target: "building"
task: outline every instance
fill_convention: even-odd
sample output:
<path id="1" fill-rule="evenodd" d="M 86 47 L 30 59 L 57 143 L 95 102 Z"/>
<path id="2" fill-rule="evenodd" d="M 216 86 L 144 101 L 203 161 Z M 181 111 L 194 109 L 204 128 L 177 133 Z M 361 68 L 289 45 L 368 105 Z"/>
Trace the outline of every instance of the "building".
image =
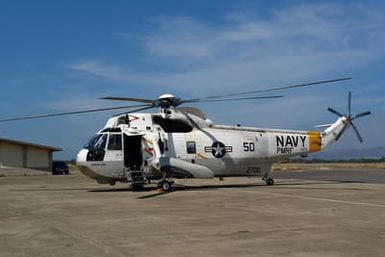
<path id="1" fill-rule="evenodd" d="M 54 147 L 31 143 L 8 139 L 0 138 L 0 166 L 13 167 L 20 167 L 24 168 L 44 170 L 51 171 L 52 167 L 52 160 L 53 152 L 58 151 L 62 151 L 62 149 Z"/>

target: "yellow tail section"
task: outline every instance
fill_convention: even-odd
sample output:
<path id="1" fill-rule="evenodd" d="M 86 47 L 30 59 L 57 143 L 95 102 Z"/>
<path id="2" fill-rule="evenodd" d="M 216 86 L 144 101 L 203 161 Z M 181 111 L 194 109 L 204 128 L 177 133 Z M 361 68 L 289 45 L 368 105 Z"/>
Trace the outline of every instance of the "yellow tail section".
<path id="1" fill-rule="evenodd" d="M 308 132 L 309 138 L 309 152 L 316 152 L 321 150 L 321 136 L 320 132 L 310 131 Z"/>

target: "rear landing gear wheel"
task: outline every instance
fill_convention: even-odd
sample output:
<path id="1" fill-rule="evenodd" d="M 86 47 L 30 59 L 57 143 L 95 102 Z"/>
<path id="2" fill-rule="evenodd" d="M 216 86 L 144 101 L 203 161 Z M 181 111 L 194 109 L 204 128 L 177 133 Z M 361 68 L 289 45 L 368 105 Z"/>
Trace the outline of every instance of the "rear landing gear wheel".
<path id="1" fill-rule="evenodd" d="M 270 186 L 274 185 L 275 182 L 273 178 L 268 178 L 265 180 L 267 185 Z"/>
<path id="2" fill-rule="evenodd" d="M 162 183 L 162 187 L 163 191 L 171 191 L 171 184 L 167 181 L 166 181 Z"/>
<path id="3" fill-rule="evenodd" d="M 161 189 L 166 192 L 171 191 L 171 183 L 169 181 L 163 180 L 165 181 L 160 181 L 158 184 L 158 188 Z"/>

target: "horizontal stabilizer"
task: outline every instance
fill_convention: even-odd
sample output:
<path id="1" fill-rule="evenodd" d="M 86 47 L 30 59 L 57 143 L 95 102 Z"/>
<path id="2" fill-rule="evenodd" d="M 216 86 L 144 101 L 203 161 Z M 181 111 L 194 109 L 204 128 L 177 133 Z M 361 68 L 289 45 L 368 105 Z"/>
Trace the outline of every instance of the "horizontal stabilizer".
<path id="1" fill-rule="evenodd" d="M 316 128 L 320 128 L 329 127 L 334 124 L 330 123 L 328 124 L 324 124 L 313 126 Z"/>

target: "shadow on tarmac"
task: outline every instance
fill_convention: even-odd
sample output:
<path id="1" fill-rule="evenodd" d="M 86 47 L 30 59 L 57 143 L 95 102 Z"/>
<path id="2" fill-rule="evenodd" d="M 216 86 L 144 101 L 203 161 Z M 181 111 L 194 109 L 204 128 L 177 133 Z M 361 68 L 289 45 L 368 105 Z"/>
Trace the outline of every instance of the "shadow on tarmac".
<path id="1" fill-rule="evenodd" d="M 269 188 L 273 189 L 275 188 L 316 190 L 330 190 L 330 188 L 322 187 L 298 187 L 299 186 L 319 185 L 342 184 L 367 183 L 360 181 L 341 181 L 331 180 L 329 181 L 293 181 L 289 182 L 277 183 L 273 186 L 268 186 L 264 184 L 259 183 L 237 184 L 215 185 L 196 185 L 192 186 L 180 185 L 172 187 L 172 191 L 159 191 L 155 184 L 145 187 L 141 190 L 135 191 L 127 187 L 109 188 L 46 188 L 24 189 L 11 189 L 8 191 L 19 192 L 29 192 L 50 191 L 54 192 L 65 191 L 86 191 L 92 193 L 101 193 L 124 192 L 140 193 L 145 192 L 155 192 L 154 194 L 141 196 L 136 199 L 146 199 L 163 195 L 179 191 L 200 191 L 215 190 L 237 188 Z M 367 190 L 365 189 L 339 188 L 333 188 L 333 190 Z M 291 187 L 293 186 L 298 186 L 296 187 Z"/>
<path id="2" fill-rule="evenodd" d="M 173 187 L 171 191 L 166 192 L 162 191 L 158 191 L 157 193 L 152 194 L 138 197 L 137 199 L 146 199 L 155 197 L 175 192 L 182 191 L 198 191 L 217 190 L 229 188 L 235 188 L 233 189 L 240 188 L 272 188 L 270 189 L 278 188 L 285 189 L 316 190 L 331 190 L 329 187 L 291 187 L 294 186 L 302 186 L 317 185 L 321 185 L 340 184 L 345 182 L 334 181 L 330 183 L 320 182 L 305 182 L 283 183 L 279 183 L 272 186 L 267 186 L 263 184 L 239 184 L 217 185 L 211 185 L 183 186 Z M 369 189 L 343 188 L 342 188 L 333 188 L 332 190 L 371 190 Z M 143 191 L 150 191 L 155 190 L 150 188 L 146 188 L 148 189 Z M 352 182 L 347 182 L 350 183 Z"/>

